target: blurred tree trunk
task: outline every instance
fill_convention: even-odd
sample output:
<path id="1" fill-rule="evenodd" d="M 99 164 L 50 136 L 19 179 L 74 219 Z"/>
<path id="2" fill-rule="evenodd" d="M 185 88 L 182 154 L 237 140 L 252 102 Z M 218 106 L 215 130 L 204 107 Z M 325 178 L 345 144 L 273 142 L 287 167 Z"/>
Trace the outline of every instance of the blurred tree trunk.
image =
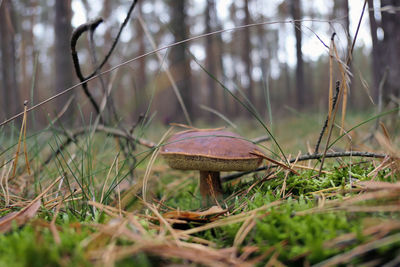
<path id="1" fill-rule="evenodd" d="M 138 70 L 137 88 L 138 87 L 140 91 L 141 89 L 142 95 L 145 93 L 145 88 L 147 80 L 146 75 L 146 57 L 143 57 L 138 60 L 139 67 Z M 141 23 L 136 23 L 137 27 L 136 29 L 137 31 L 137 41 L 139 44 L 139 48 L 138 55 L 142 55 L 145 54 L 146 50 L 145 43 L 145 37 L 143 29 L 140 24 Z M 139 0 L 137 9 L 141 16 L 143 16 L 142 7 L 142 2 L 140 1 Z"/>
<path id="2" fill-rule="evenodd" d="M 226 85 L 226 75 L 225 71 L 223 58 L 225 45 L 221 34 L 214 35 L 215 40 L 214 45 L 216 60 L 217 71 L 219 80 Z M 231 97 L 226 91 L 221 88 L 217 87 L 222 96 L 222 100 L 220 104 L 221 105 L 221 109 L 224 113 L 228 113 L 229 98 Z M 222 30 L 221 22 L 218 17 L 217 7 L 213 1 L 213 5 L 211 7 L 211 18 L 215 25 L 215 30 Z"/>
<path id="3" fill-rule="evenodd" d="M 246 76 L 248 80 L 244 85 L 247 96 L 253 105 L 255 105 L 255 98 L 253 85 L 252 74 L 252 63 L 251 56 L 252 48 L 251 39 L 250 28 L 247 28 L 243 30 L 243 36 L 242 59 L 245 66 L 245 76 Z M 244 9 L 245 16 L 244 17 L 244 25 L 247 25 L 251 23 L 251 20 L 249 10 L 249 1 L 245 0 Z"/>
<path id="4" fill-rule="evenodd" d="M 112 21 L 112 17 L 113 5 L 116 2 L 110 1 L 104 1 L 102 15 L 105 21 Z M 107 29 L 104 34 L 104 47 L 103 51 L 106 51 L 103 53 L 106 53 L 110 47 L 113 41 L 112 34 L 111 36 L 112 31 L 111 29 Z M 103 75 L 102 78 L 105 82 L 107 85 L 110 79 L 111 75 Z M 103 69 L 110 69 L 111 65 L 109 61 L 107 61 L 104 66 Z M 89 12 L 89 5 L 87 1 L 83 1 L 85 7 L 87 4 L 87 7 L 85 8 L 87 13 Z"/>
<path id="5" fill-rule="evenodd" d="M 20 103 L 16 71 L 17 67 L 16 58 L 16 47 L 14 38 L 15 32 L 13 17 L 14 12 L 13 8 L 12 1 L 3 1 L 0 10 L 0 37 L 1 55 L 2 75 L 1 79 L 2 91 L 1 97 L 2 99 L 1 103 L 4 115 L 9 118 L 22 110 L 22 103 Z M 19 118 L 18 123 L 21 121 Z"/>
<path id="6" fill-rule="evenodd" d="M 194 110 L 192 97 L 191 78 L 191 73 L 190 60 L 187 55 L 185 50 L 189 48 L 187 42 L 171 48 L 170 56 L 171 64 L 173 71 L 174 77 L 178 77 L 176 81 L 189 115 L 192 119 Z M 186 0 L 170 0 L 171 17 L 170 26 L 174 34 L 174 41 L 176 42 L 184 40 L 188 38 L 187 20 L 186 11 Z M 175 117 L 181 119 L 183 118 L 181 108 L 176 107 Z"/>
<path id="7" fill-rule="evenodd" d="M 225 69 L 223 65 L 224 43 L 221 33 L 213 36 L 213 46 L 215 57 L 214 61 L 216 68 L 216 72 L 218 80 L 225 84 L 226 82 L 226 76 Z M 217 107 L 226 114 L 228 111 L 229 99 L 231 96 L 223 89 L 218 85 L 217 84 L 216 88 L 219 101 Z M 220 20 L 219 20 L 216 6 L 215 1 L 211 1 L 210 10 L 210 18 L 213 26 L 212 29 L 214 31 L 223 29 Z"/>
<path id="8" fill-rule="evenodd" d="M 238 31 L 232 31 L 232 40 L 229 44 L 229 54 L 232 62 L 230 67 L 232 71 L 232 76 L 228 78 L 230 78 L 237 87 L 237 88 L 232 89 L 235 96 L 243 100 L 239 93 L 238 89 L 241 89 L 241 83 L 239 77 L 238 70 L 238 66 L 240 63 L 240 58 L 237 51 L 240 51 L 240 43 L 233 40 L 240 40 L 241 33 Z M 235 118 L 241 117 L 243 115 L 241 103 L 232 97 L 229 97 L 228 104 L 230 112 L 229 114 Z M 230 19 L 235 26 L 240 24 L 236 15 L 237 13 L 237 8 L 235 2 L 233 1 L 229 9 L 229 13 Z"/>
<path id="9" fill-rule="evenodd" d="M 334 2 L 333 13 L 333 19 L 339 19 L 341 29 L 339 30 L 343 30 L 347 39 L 346 46 L 347 44 L 346 54 L 346 58 L 350 56 L 351 46 L 352 44 L 350 32 L 349 7 L 349 1 L 347 0 L 335 0 Z M 350 105 L 351 106 L 355 106 L 359 104 L 354 97 L 348 97 Z M 358 79 L 353 79 L 354 73 L 353 76 L 349 75 L 348 80 L 349 84 L 351 84 L 353 80 L 353 82 L 354 82 L 352 87 L 354 88 L 358 88 L 355 84 L 356 80 Z M 348 69 L 350 73 L 353 73 L 352 63 L 352 59 L 349 63 Z M 341 36 L 340 32 L 338 36 Z"/>
<path id="10" fill-rule="evenodd" d="M 382 21 L 381 25 L 384 32 L 384 37 L 382 43 L 383 50 L 384 64 L 383 69 L 387 67 L 389 71 L 388 74 L 383 91 L 383 97 L 384 103 L 389 103 L 392 95 L 399 97 L 400 95 L 400 24 L 400 1 L 396 0 L 381 0 L 381 9 Z M 386 8 L 392 9 L 394 10 L 385 10 Z"/>
<path id="11" fill-rule="evenodd" d="M 28 49 L 27 38 L 26 38 L 28 34 L 26 34 L 23 28 L 19 30 L 21 31 L 21 32 L 20 36 L 21 36 L 20 57 L 20 64 L 21 80 L 20 84 L 22 89 L 22 97 L 26 98 L 27 101 L 28 99 L 30 86 L 29 85 L 29 81 L 27 73 L 27 62 L 28 62 L 27 58 L 28 58 L 27 54 Z"/>
<path id="12" fill-rule="evenodd" d="M 373 96 L 377 104 L 379 93 L 379 83 L 382 78 L 383 71 L 382 64 L 382 56 L 381 58 L 382 50 L 382 43 L 379 41 L 377 36 L 378 24 L 375 18 L 374 11 L 374 0 L 368 0 L 370 28 L 372 43 L 372 62 L 373 84 Z"/>
<path id="13" fill-rule="evenodd" d="M 287 103 L 289 106 L 293 104 L 295 104 L 291 101 L 293 100 L 291 96 L 292 94 L 291 83 L 290 70 L 286 61 L 285 63 L 284 61 L 283 66 L 283 72 L 285 83 L 285 93 L 287 97 Z"/>
<path id="14" fill-rule="evenodd" d="M 296 69 L 296 100 L 298 108 L 303 108 L 305 105 L 305 97 L 306 93 L 304 82 L 304 68 L 302 51 L 301 49 L 302 45 L 302 41 L 301 22 L 297 21 L 301 19 L 301 11 L 300 0 L 291 0 L 291 14 L 294 21 L 295 19 L 294 27 L 296 42 L 296 56 L 297 60 Z"/>
<path id="15" fill-rule="evenodd" d="M 133 120 L 137 120 L 137 118 L 141 113 L 145 113 L 147 108 L 146 93 L 147 76 L 146 69 L 146 61 L 147 57 L 143 57 L 137 60 L 136 67 L 133 78 L 134 82 L 134 91 L 135 107 L 131 114 Z M 146 38 L 144 29 L 139 21 L 135 21 L 134 27 L 135 35 L 135 41 L 138 45 L 138 49 L 136 52 L 135 56 L 143 55 L 146 51 L 146 47 L 145 40 Z M 137 7 L 137 11 L 144 22 L 142 7 L 142 1 L 139 1 Z"/>
<path id="16" fill-rule="evenodd" d="M 349 13 L 349 1 L 347 0 L 334 0 L 333 13 L 332 19 L 337 19 L 341 22 L 341 26 L 343 26 L 347 39 L 347 44 L 348 50 L 347 48 L 348 53 L 350 51 L 349 49 L 351 46 L 350 26 Z"/>
<path id="17" fill-rule="evenodd" d="M 70 40 L 72 32 L 71 19 L 71 0 L 56 0 L 54 6 L 55 17 L 54 18 L 54 25 L 55 41 L 54 45 L 55 53 L 55 93 L 58 93 L 73 85 L 73 68 L 70 50 Z M 56 99 L 56 110 L 60 111 L 72 94 L 71 92 Z M 72 123 L 73 107 L 73 103 L 62 117 L 66 118 L 64 122 Z"/>
<path id="18" fill-rule="evenodd" d="M 260 114 L 266 114 L 267 110 L 267 104 L 265 100 L 266 98 L 268 79 L 269 79 L 270 61 L 265 53 L 265 49 L 266 50 L 270 51 L 268 45 L 266 35 L 268 34 L 265 32 L 263 27 L 256 27 L 257 39 L 257 54 L 260 59 L 259 67 L 261 68 L 262 82 L 261 87 L 259 91 L 257 90 L 259 94 L 255 97 L 257 101 L 254 104 L 256 105 L 257 109 Z"/>
<path id="19" fill-rule="evenodd" d="M 216 73 L 215 62 L 215 53 L 213 44 L 214 39 L 212 35 L 205 38 L 206 44 L 205 43 L 206 51 L 206 60 L 205 62 L 206 68 L 213 76 L 217 77 Z M 209 100 L 207 104 L 210 108 L 217 109 L 217 100 L 216 83 L 214 79 L 206 74 L 207 76 L 207 84 L 208 98 Z M 205 13 L 205 33 L 212 32 L 211 18 L 212 16 L 211 12 L 212 12 L 214 1 L 210 0 L 207 0 L 206 8 Z M 214 120 L 215 114 L 209 112 L 208 114 L 210 120 Z"/>

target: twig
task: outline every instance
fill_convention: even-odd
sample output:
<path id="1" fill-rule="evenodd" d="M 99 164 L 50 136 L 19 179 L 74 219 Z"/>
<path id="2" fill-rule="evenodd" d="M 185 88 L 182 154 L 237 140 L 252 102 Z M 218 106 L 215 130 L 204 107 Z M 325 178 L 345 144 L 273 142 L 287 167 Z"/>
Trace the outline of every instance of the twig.
<path id="1" fill-rule="evenodd" d="M 75 70 L 78 77 L 82 83 L 82 86 L 86 95 L 89 99 L 97 113 L 101 117 L 100 113 L 100 109 L 97 103 L 92 96 L 89 91 L 87 87 L 87 80 L 95 76 L 100 76 L 98 73 L 108 60 L 110 57 L 118 42 L 123 29 L 126 25 L 130 18 L 132 12 L 135 6 L 136 6 L 137 0 L 134 0 L 131 5 L 129 9 L 126 17 L 120 28 L 118 33 L 114 40 L 112 45 L 110 49 L 99 66 L 98 65 L 91 74 L 86 77 L 84 77 L 81 71 L 79 61 L 78 55 L 76 49 L 76 44 L 81 35 L 85 32 L 89 30 L 93 33 L 98 26 L 98 25 L 102 23 L 104 19 L 99 18 L 91 22 L 86 23 L 81 25 L 73 31 L 70 44 L 71 48 L 71 53 L 73 60 Z M 102 117 L 100 121 L 103 121 Z"/>
<path id="2" fill-rule="evenodd" d="M 361 157 L 380 158 L 384 158 L 388 156 L 389 155 L 369 152 L 355 151 L 346 151 L 344 152 L 335 152 L 323 154 L 324 153 L 312 154 L 308 154 L 302 155 L 298 157 L 297 161 L 304 161 L 308 160 L 319 159 L 323 157 L 327 158 L 344 157 Z M 256 169 L 252 171 L 241 172 L 234 174 L 221 177 L 221 181 L 223 182 L 227 182 L 238 178 L 248 174 L 265 170 L 278 167 L 278 165 L 270 165 L 268 166 L 264 166 Z M 290 163 L 294 163 L 297 159 L 293 159 L 288 162 Z"/>
<path id="3" fill-rule="evenodd" d="M 135 7 L 138 1 L 139 0 L 134 0 L 131 5 L 125 18 L 125 19 L 121 25 L 121 26 L 117 35 L 115 38 L 113 43 L 109 51 L 104 58 L 102 62 L 92 73 L 92 74 L 87 77 L 87 79 L 92 77 L 97 76 L 96 73 L 101 70 L 101 69 L 105 64 L 108 60 L 116 46 L 119 40 L 122 31 L 128 22 L 130 18 L 131 14 Z"/>
<path id="4" fill-rule="evenodd" d="M 263 136 L 262 136 L 255 138 L 251 140 L 254 144 L 257 144 L 268 141 L 271 139 L 270 136 L 265 135 Z"/>
<path id="5" fill-rule="evenodd" d="M 107 134 L 113 135 L 113 136 L 126 139 L 147 147 L 152 148 L 156 146 L 156 144 L 143 138 L 139 138 L 132 134 L 127 134 L 122 130 L 105 126 L 100 124 L 94 129 L 98 132 L 103 132 Z M 45 160 L 44 165 L 48 164 L 52 159 L 64 150 L 66 146 L 67 146 L 72 142 L 79 136 L 83 134 L 87 133 L 88 129 L 86 127 L 76 128 L 73 132 L 67 132 L 59 130 L 60 133 L 67 135 L 67 139 L 61 144 L 57 150 L 53 153 Z"/>
<path id="6" fill-rule="evenodd" d="M 97 103 L 89 91 L 87 85 L 87 78 L 84 77 L 81 70 L 79 60 L 78 54 L 76 50 L 76 45 L 79 38 L 82 34 L 92 28 L 96 28 L 99 24 L 103 22 L 103 18 L 99 18 L 95 20 L 81 25 L 73 31 L 70 42 L 71 54 L 74 66 L 75 72 L 82 84 L 81 84 L 85 94 L 89 99 L 92 105 L 96 112 L 96 113 L 100 115 L 100 111 L 99 107 Z"/>
<path id="7" fill-rule="evenodd" d="M 325 149 L 323 154 L 324 154 L 321 160 L 321 164 L 319 172 L 319 175 L 321 175 L 325 158 L 325 156 L 327 153 L 329 142 L 332 134 L 334 123 L 338 108 L 337 108 L 333 110 L 332 119 L 331 118 L 332 123 L 331 123 L 326 143 Z M 361 22 L 363 17 L 367 1 L 368 0 L 365 0 L 363 6 L 362 11 L 358 24 L 354 39 L 349 53 L 348 54 L 346 62 L 346 66 L 349 66 L 350 63 L 352 58 L 352 55 L 360 27 Z M 343 94 L 343 88 L 346 87 L 346 81 L 343 76 L 340 88 L 338 98 L 340 98 L 340 95 Z M 341 64 L 340 61 L 339 64 Z M 333 39 L 332 42 L 334 41 Z"/>
<path id="8" fill-rule="evenodd" d="M 71 40 L 71 50 L 75 69 L 78 77 L 82 83 L 82 86 L 86 95 L 92 104 L 97 114 L 97 117 L 91 134 L 93 135 L 95 130 L 99 122 L 104 123 L 106 122 L 103 116 L 104 107 L 109 107 L 110 116 L 113 115 L 114 119 L 119 125 L 118 116 L 112 99 L 110 95 L 112 87 L 112 77 L 107 90 L 102 77 L 103 73 L 100 73 L 101 68 L 105 65 L 115 48 L 118 42 L 123 29 L 124 29 L 127 24 L 136 5 L 137 0 L 134 0 L 131 4 L 125 19 L 121 25 L 119 31 L 112 44 L 108 52 L 100 64 L 98 64 L 95 48 L 95 44 L 93 36 L 96 29 L 103 21 L 102 17 L 94 21 L 84 24 L 78 27 L 73 33 Z M 89 33 L 90 48 L 94 67 L 94 71 L 86 77 L 83 76 L 80 67 L 78 55 L 76 51 L 76 44 L 81 35 L 88 30 Z M 99 77 L 101 86 L 103 90 L 104 94 L 103 98 L 99 106 L 90 93 L 87 86 L 87 80 L 93 77 Z M 134 143 L 130 143 L 132 140 L 125 139 L 127 143 L 128 149 L 124 145 L 122 149 L 127 159 L 131 159 L 128 156 L 130 148 L 134 148 Z M 74 137 L 69 136 L 68 138 L 53 155 L 57 155 L 66 145 L 73 141 Z M 125 132 L 125 136 L 129 136 L 129 132 L 121 127 L 120 128 Z M 109 105 L 107 105 L 107 100 L 109 100 Z M 47 158 L 51 160 L 51 157 Z M 114 79 L 116 74 L 115 72 Z"/>
<path id="9" fill-rule="evenodd" d="M 110 106 L 106 105 L 108 98 L 109 93 L 107 89 L 102 75 L 99 75 L 99 80 L 101 87 L 103 91 L 103 98 L 100 104 L 100 113 L 96 119 L 96 122 L 100 121 L 100 116 L 103 112 L 104 111 L 104 107 L 107 106 L 110 112 Z M 89 41 L 89 45 L 92 58 L 92 63 L 95 69 L 98 65 L 98 60 L 96 50 L 96 46 L 94 38 L 95 28 L 90 28 Z M 113 77 L 110 80 L 109 88 L 110 88 L 112 83 Z M 114 72 L 114 76 L 116 76 L 118 72 Z M 96 75 L 100 72 L 96 71 Z M 113 105 L 113 103 L 110 104 Z"/>
<path id="10" fill-rule="evenodd" d="M 322 138 L 325 132 L 328 125 L 329 120 L 330 118 L 330 114 L 328 114 L 323 127 L 319 136 L 315 149 L 314 154 L 317 154 L 319 149 L 320 144 L 322 140 Z M 340 81 L 337 81 L 336 84 L 336 93 L 332 100 L 332 105 L 331 110 L 334 110 L 335 108 L 338 96 L 340 87 Z"/>

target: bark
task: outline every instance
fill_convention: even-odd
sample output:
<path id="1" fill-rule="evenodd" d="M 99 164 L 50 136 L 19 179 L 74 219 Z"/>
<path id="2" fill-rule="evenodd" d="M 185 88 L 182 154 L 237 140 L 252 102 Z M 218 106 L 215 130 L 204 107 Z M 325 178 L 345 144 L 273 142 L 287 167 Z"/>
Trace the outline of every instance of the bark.
<path id="1" fill-rule="evenodd" d="M 351 39 L 350 30 L 349 9 L 349 4 L 348 0 L 335 0 L 334 3 L 333 14 L 334 12 L 334 18 L 340 18 L 340 22 L 346 35 L 347 41 L 346 59 L 350 56 L 352 42 Z M 353 98 L 348 97 L 350 106 L 355 106 L 360 103 Z M 352 78 L 354 77 L 350 75 L 348 78 L 348 84 L 350 85 L 352 83 L 352 79 L 355 83 L 357 80 Z M 350 73 L 353 73 L 352 63 L 352 59 L 349 63 L 348 68 Z M 353 87 L 357 88 L 354 83 Z"/>
<path id="2" fill-rule="evenodd" d="M 20 57 L 20 63 L 21 79 L 22 95 L 26 97 L 29 96 L 29 82 L 27 72 L 27 44 L 26 35 L 23 29 L 21 29 L 21 38 Z"/>
<path id="3" fill-rule="evenodd" d="M 147 80 L 146 75 L 146 57 L 144 57 L 138 60 L 138 62 L 139 66 L 137 74 L 137 85 L 138 89 L 142 91 L 142 96 L 144 93 Z M 145 45 L 145 37 L 143 29 L 140 24 L 141 23 L 136 23 L 137 27 L 136 26 L 137 36 L 137 41 L 139 45 L 139 48 L 138 55 L 142 55 L 145 54 L 146 50 Z M 139 1 L 138 4 L 138 11 L 143 17 L 142 8 L 142 3 L 144 2 Z M 139 100 L 143 102 L 143 99 Z"/>
<path id="4" fill-rule="evenodd" d="M 229 53 L 232 60 L 232 66 L 231 66 L 233 74 L 231 78 L 238 88 L 240 88 L 240 84 L 238 71 L 237 67 L 239 63 L 238 61 L 239 57 L 236 53 L 240 50 L 238 42 L 231 41 L 229 45 L 229 49 L 230 49 Z M 241 109 L 242 107 L 238 101 L 232 97 L 229 97 L 229 101 L 228 101 L 230 109 L 230 115 L 236 118 L 240 117 L 243 114 Z M 233 1 L 230 7 L 230 18 L 232 22 L 233 20 L 234 25 L 238 25 L 238 20 L 236 16 L 237 8 Z M 234 31 L 232 35 L 233 40 L 238 40 L 240 37 L 240 32 Z M 241 98 L 238 90 L 234 90 L 234 94 L 238 97 Z"/>
<path id="5" fill-rule="evenodd" d="M 215 56 L 213 44 L 213 39 L 212 35 L 205 38 L 206 45 L 205 43 L 206 51 L 206 63 L 205 61 L 206 68 L 211 74 L 215 76 L 216 75 L 215 60 L 214 62 Z M 217 108 L 216 87 L 216 83 L 213 78 L 212 78 L 207 75 L 207 89 L 209 93 L 207 98 L 209 99 L 208 104 L 211 108 L 215 109 Z M 208 33 L 212 31 L 211 20 L 211 16 L 213 1 L 211 0 L 207 0 L 206 8 L 205 13 L 205 32 Z M 210 112 L 208 112 L 210 120 L 213 120 L 216 116 Z"/>
<path id="6" fill-rule="evenodd" d="M 304 82 L 304 67 L 302 51 L 301 49 L 302 45 L 302 40 L 301 23 L 297 20 L 301 20 L 301 13 L 300 0 L 291 0 L 291 13 L 293 20 L 295 20 L 294 24 L 294 28 L 296 41 L 296 56 L 297 60 L 296 69 L 296 102 L 298 108 L 303 108 L 305 104 L 305 99 L 306 93 Z"/>
<path id="7" fill-rule="evenodd" d="M 283 70 L 285 83 L 285 91 L 286 95 L 289 99 L 289 103 L 287 104 L 291 105 L 293 104 L 291 100 L 292 99 L 291 94 L 292 94 L 291 85 L 291 77 L 289 68 L 287 62 L 283 63 Z"/>
<path id="8" fill-rule="evenodd" d="M 190 61 L 185 50 L 189 48 L 188 43 L 184 43 L 172 48 L 170 54 L 170 66 L 172 67 L 174 76 L 177 77 L 176 82 L 182 96 L 182 98 L 185 104 L 190 117 L 193 117 L 194 109 L 192 96 L 191 79 L 191 74 Z M 170 0 L 171 16 L 170 27 L 174 32 L 174 41 L 176 42 L 184 40 L 188 38 L 187 20 L 186 11 L 186 0 Z M 175 107 L 176 112 L 174 117 L 178 119 L 184 119 L 183 115 L 179 108 Z"/>
<path id="9" fill-rule="evenodd" d="M 252 65 L 251 54 L 252 50 L 251 43 L 251 35 L 250 28 L 248 28 L 243 30 L 243 47 L 242 58 L 243 62 L 245 65 L 245 74 L 248 78 L 248 82 L 245 86 L 245 91 L 249 100 L 250 100 L 252 104 L 255 104 L 255 98 L 252 77 Z M 249 1 L 245 0 L 244 10 L 245 14 L 244 21 L 244 25 L 247 25 L 251 23 L 250 15 L 249 10 Z"/>
<path id="10" fill-rule="evenodd" d="M 218 78 L 222 83 L 226 84 L 226 76 L 225 69 L 223 63 L 224 46 L 225 47 L 221 34 L 218 34 L 213 37 L 214 39 L 215 62 L 217 67 L 216 73 L 218 74 Z M 228 111 L 229 99 L 231 97 L 226 91 L 221 88 L 217 87 L 217 92 L 220 92 L 221 98 L 220 109 L 225 113 Z M 222 26 L 217 14 L 217 9 L 214 1 L 211 1 L 212 4 L 210 9 L 211 13 L 211 18 L 215 26 L 214 30 L 221 30 Z"/>
<path id="11" fill-rule="evenodd" d="M 400 7 L 400 1 L 396 0 L 381 0 L 381 8 L 385 9 L 385 7 L 391 6 L 398 11 L 393 12 L 383 11 L 381 12 L 382 16 L 382 21 L 381 25 L 384 32 L 384 37 L 382 45 L 384 50 L 383 52 L 384 62 L 382 67 L 389 70 L 387 79 L 385 85 L 383 89 L 383 99 L 384 103 L 389 103 L 392 95 L 399 97 L 400 87 L 400 48 L 400 13 L 398 10 Z"/>
<path id="12" fill-rule="evenodd" d="M 113 3 L 115 2 L 111 1 L 104 1 L 102 15 L 105 21 L 111 21 L 112 19 Z M 104 53 L 106 53 L 113 42 L 112 34 L 111 36 L 112 31 L 110 28 L 105 31 L 104 36 Z M 104 84 L 108 84 L 110 77 L 110 75 L 103 75 L 102 77 L 106 83 Z M 109 62 L 105 62 L 104 69 L 109 69 L 111 68 L 111 64 Z"/>
<path id="13" fill-rule="evenodd" d="M 146 86 L 147 82 L 146 71 L 146 61 L 147 57 L 141 57 L 136 63 L 135 71 L 132 77 L 134 86 L 134 91 L 135 107 L 131 111 L 132 120 L 135 120 L 138 114 L 145 113 L 147 109 L 148 104 L 146 100 Z M 134 21 L 134 30 L 135 34 L 134 41 L 138 45 L 138 49 L 134 56 L 144 55 L 146 51 L 146 45 L 145 40 L 146 38 L 144 29 L 139 21 Z M 137 11 L 140 15 L 139 16 L 144 19 L 143 17 L 142 6 L 143 2 L 139 1 L 137 5 Z"/>
<path id="14" fill-rule="evenodd" d="M 349 4 L 348 0 L 335 0 L 334 2 L 332 19 L 340 19 L 341 27 L 343 26 L 343 31 L 344 29 L 347 39 L 347 43 L 348 51 L 350 51 L 351 45 L 350 27 L 349 14 Z"/>
<path id="15" fill-rule="evenodd" d="M 22 103 L 20 103 L 19 92 L 17 80 L 16 46 L 14 37 L 15 37 L 13 18 L 12 17 L 14 13 L 12 1 L 3 1 L 3 2 L 0 8 L 0 41 L 2 73 L 1 82 L 2 87 L 1 98 L 2 99 L 1 104 L 5 118 L 8 118 L 14 115 L 18 112 L 22 110 Z M 16 120 L 19 124 L 21 120 L 20 118 Z"/>
<path id="16" fill-rule="evenodd" d="M 378 39 L 377 35 L 378 25 L 374 15 L 374 0 L 368 0 L 370 29 L 372 42 L 372 63 L 373 85 L 373 96 L 376 103 L 378 102 L 379 92 L 379 84 L 383 74 L 382 69 L 381 55 L 382 47 L 382 43 Z"/>
<path id="17" fill-rule="evenodd" d="M 73 68 L 70 49 L 70 40 L 72 32 L 71 19 L 71 0 L 55 0 L 54 9 L 55 15 L 54 22 L 55 44 L 54 42 L 55 54 L 55 93 L 58 93 L 73 85 Z M 64 105 L 72 94 L 71 92 L 56 99 L 56 110 L 59 111 Z M 71 105 L 64 115 L 64 122 L 72 122 L 73 106 Z"/>

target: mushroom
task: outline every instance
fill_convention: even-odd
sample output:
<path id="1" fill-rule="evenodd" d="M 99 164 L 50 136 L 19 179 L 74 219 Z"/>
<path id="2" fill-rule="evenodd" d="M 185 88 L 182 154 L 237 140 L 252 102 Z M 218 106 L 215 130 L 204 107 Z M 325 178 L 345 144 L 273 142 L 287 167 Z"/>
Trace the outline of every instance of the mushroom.
<path id="1" fill-rule="evenodd" d="M 238 135 L 229 131 L 217 130 L 200 130 L 196 129 L 179 132 L 170 137 L 166 145 L 161 148 L 161 154 L 171 168 L 182 170 L 200 170 L 200 192 L 202 196 L 202 205 L 207 206 L 213 203 L 218 204 L 218 201 L 222 200 L 223 192 L 220 179 L 220 171 L 247 171 L 256 169 L 263 160 L 250 152 L 256 152 L 261 153 L 257 146 Z"/>

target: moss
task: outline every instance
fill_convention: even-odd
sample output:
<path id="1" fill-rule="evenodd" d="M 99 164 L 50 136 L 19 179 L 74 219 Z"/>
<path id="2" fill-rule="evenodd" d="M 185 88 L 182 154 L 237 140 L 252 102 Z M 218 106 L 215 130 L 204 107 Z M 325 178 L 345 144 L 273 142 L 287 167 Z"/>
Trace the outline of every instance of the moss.
<path id="1" fill-rule="evenodd" d="M 306 170 L 299 170 L 299 175 L 290 174 L 285 178 L 286 173 L 282 172 L 275 174 L 268 180 L 261 182 L 263 173 L 257 174 L 256 178 L 249 176 L 243 177 L 239 183 L 223 185 L 227 197 L 234 193 L 240 196 L 231 198 L 226 203 L 233 215 L 253 210 L 280 199 L 282 189 L 285 182 L 285 197 L 281 205 L 260 212 L 255 224 L 239 247 L 239 256 L 244 246 L 256 246 L 259 250 L 249 256 L 251 260 L 272 248 L 279 253 L 279 260 L 288 265 L 300 265 L 305 262 L 313 264 L 349 250 L 372 239 L 362 234 L 367 219 L 374 219 L 375 226 L 384 221 L 400 219 L 400 212 L 376 212 L 372 213 L 348 212 L 323 213 L 304 215 L 299 213 L 315 207 L 319 203 L 317 191 L 326 190 L 324 196 L 329 200 L 343 199 L 359 192 L 350 192 L 349 178 L 353 181 L 371 179 L 368 175 L 377 166 L 368 161 L 353 161 L 338 162 L 327 161 L 324 169 L 327 173 L 317 177 L 318 171 Z M 100 201 L 104 182 L 111 168 L 110 178 L 105 187 L 103 203 L 117 208 L 116 184 L 130 176 L 130 167 L 126 158 L 119 157 L 118 165 L 110 167 L 119 149 L 110 138 L 101 135 L 85 145 L 72 146 L 65 150 L 41 172 L 34 168 L 36 180 L 32 182 L 33 186 L 17 196 L 29 199 L 38 194 L 59 175 L 67 173 L 61 192 L 68 193 L 81 188 L 85 194 L 77 194 L 65 200 L 56 222 L 61 239 L 61 244 L 56 244 L 48 226 L 49 221 L 54 217 L 54 209 L 41 207 L 36 219 L 21 228 L 15 228 L 9 233 L 0 235 L 0 266 L 91 266 L 88 256 L 81 246 L 82 241 L 99 232 L 87 226 L 93 223 L 106 225 L 110 220 L 110 216 L 88 204 L 88 200 Z M 148 185 L 149 201 L 154 199 L 163 201 L 159 208 L 161 213 L 169 207 L 182 210 L 199 210 L 201 202 L 198 186 L 198 172 L 172 171 L 165 166 L 165 161 L 155 161 L 154 169 Z M 215 243 L 218 248 L 231 248 L 242 223 L 234 223 L 197 233 L 197 236 Z M 164 259 L 142 252 L 130 255 L 116 262 L 116 266 L 147 266 L 176 264 L 188 264 L 179 259 Z M 398 255 L 400 244 L 392 244 L 372 251 L 366 257 L 381 257 L 388 260 L 391 255 Z M 148 215 L 152 213 L 144 207 L 139 193 L 133 196 L 125 208 L 139 215 Z M 347 233 L 354 233 L 356 238 L 343 246 L 323 247 L 326 242 Z M 137 153 L 134 177 L 141 178 L 147 166 L 147 151 L 142 154 Z M 137 218 L 149 236 L 154 237 L 159 234 L 158 228 L 145 216 Z M 389 175 L 393 170 L 386 168 L 379 171 L 374 179 L 378 181 L 395 182 L 399 179 L 395 174 Z M 385 205 L 387 200 L 369 200 L 361 204 L 365 205 Z M 121 238 L 115 242 L 119 246 L 130 246 L 134 241 Z M 31 158 L 32 162 L 43 162 L 39 155 Z M 352 263 L 364 263 L 363 258 L 357 257 Z M 0 213 L 2 217 L 12 209 L 4 209 Z M 49 141 L 56 150 L 55 140 L 49 137 Z M 293 131 L 287 131 L 293 142 L 297 140 L 293 138 Z M 269 261 L 271 254 L 260 264 Z M 108 238 L 101 245 L 108 245 Z M 192 223 L 188 228 L 200 225 Z M 0 198 L 0 202 L 4 205 L 4 199 Z M 77 186 L 78 181 L 83 187 Z"/>
<path id="2" fill-rule="evenodd" d="M 0 262 L 0 266 L 8 266 L 12 267 L 23 266 L 91 266 L 90 262 L 85 258 L 83 249 L 78 245 L 84 238 L 88 236 L 89 232 L 85 230 L 78 232 L 68 225 L 65 225 L 59 233 L 61 240 L 60 244 L 55 243 L 53 236 L 48 228 L 41 228 L 29 225 L 19 230 L 15 230 L 8 234 L 0 235 Z"/>

